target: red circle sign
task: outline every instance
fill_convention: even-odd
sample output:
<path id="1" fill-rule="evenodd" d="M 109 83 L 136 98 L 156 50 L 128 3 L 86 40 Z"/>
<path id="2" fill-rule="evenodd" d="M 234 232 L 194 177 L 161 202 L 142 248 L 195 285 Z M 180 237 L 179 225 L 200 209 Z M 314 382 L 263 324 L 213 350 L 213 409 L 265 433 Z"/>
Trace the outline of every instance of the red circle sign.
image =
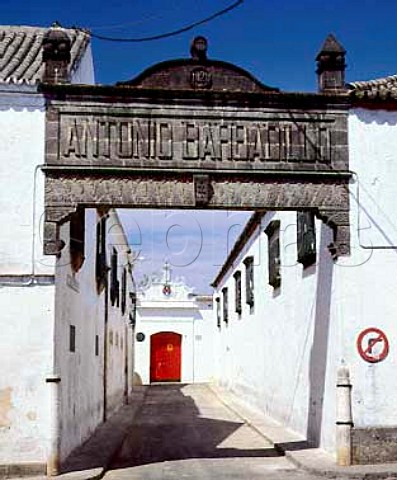
<path id="1" fill-rule="evenodd" d="M 370 363 L 376 363 L 381 361 L 385 359 L 389 352 L 389 343 L 387 338 L 384 332 L 379 329 L 374 327 L 370 327 L 362 331 L 359 335 L 357 339 L 357 345 L 358 351 L 361 357 L 366 361 Z"/>

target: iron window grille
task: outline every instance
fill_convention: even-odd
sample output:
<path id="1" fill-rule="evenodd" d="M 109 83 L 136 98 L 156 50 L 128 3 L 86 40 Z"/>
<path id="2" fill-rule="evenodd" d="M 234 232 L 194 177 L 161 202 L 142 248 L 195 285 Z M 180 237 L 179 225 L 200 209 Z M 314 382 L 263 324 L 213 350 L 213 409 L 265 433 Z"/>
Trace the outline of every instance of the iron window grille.
<path id="1" fill-rule="evenodd" d="M 218 297 L 215 299 L 216 303 L 216 310 L 217 322 L 217 326 L 220 330 L 221 326 L 221 309 L 220 298 Z"/>
<path id="2" fill-rule="evenodd" d="M 227 324 L 229 319 L 228 316 L 228 289 L 229 288 L 225 287 L 222 289 L 223 307 L 223 321 Z"/>
<path id="3" fill-rule="evenodd" d="M 135 328 L 136 324 L 136 320 L 137 300 L 137 296 L 136 292 L 129 292 L 129 295 L 131 303 L 131 309 L 129 313 L 129 321 L 132 328 Z"/>
<path id="4" fill-rule="evenodd" d="M 108 270 L 106 252 L 106 216 L 102 216 L 99 220 L 97 224 L 96 239 L 96 256 L 95 271 L 97 287 L 98 293 L 102 291 L 106 284 L 107 278 L 107 274 Z"/>
<path id="5" fill-rule="evenodd" d="M 242 312 L 242 305 L 241 278 L 241 271 L 237 271 L 234 275 L 235 283 L 235 311 L 240 315 Z"/>
<path id="6" fill-rule="evenodd" d="M 250 256 L 245 258 L 243 262 L 245 266 L 245 276 L 246 284 L 245 282 L 246 290 L 246 302 L 252 309 L 254 305 L 254 256 Z"/>
<path id="7" fill-rule="evenodd" d="M 126 268 L 123 268 L 122 277 L 121 299 L 121 309 L 122 315 L 125 315 L 126 310 L 127 294 L 127 273 Z"/>
<path id="8" fill-rule="evenodd" d="M 280 221 L 276 220 L 271 222 L 266 229 L 265 232 L 268 237 L 268 258 L 269 278 L 268 283 L 276 289 L 281 286 L 281 271 L 280 236 Z"/>
<path id="9" fill-rule="evenodd" d="M 76 350 L 76 328 L 74 325 L 70 325 L 69 334 L 69 351 L 74 353 Z"/>
<path id="10" fill-rule="evenodd" d="M 119 307 L 119 291 L 118 268 L 118 254 L 117 250 L 113 247 L 113 250 L 111 258 L 111 268 L 110 291 L 110 297 L 111 305 Z"/>

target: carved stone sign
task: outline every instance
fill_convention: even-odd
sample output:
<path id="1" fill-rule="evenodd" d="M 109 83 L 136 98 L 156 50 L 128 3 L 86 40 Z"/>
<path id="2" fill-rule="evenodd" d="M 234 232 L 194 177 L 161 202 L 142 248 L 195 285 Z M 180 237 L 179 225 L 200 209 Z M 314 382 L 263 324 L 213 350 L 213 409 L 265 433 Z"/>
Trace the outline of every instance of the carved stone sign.
<path id="1" fill-rule="evenodd" d="M 349 101 L 346 95 L 285 93 L 264 85 L 239 67 L 206 58 L 204 43 L 195 42 L 191 59 L 164 62 L 149 68 L 135 79 L 115 86 L 45 85 L 43 89 L 46 99 L 46 160 L 44 244 L 46 254 L 62 254 L 63 243 L 59 227 L 79 208 L 200 208 L 254 210 L 309 210 L 314 212 L 335 230 L 333 248 L 337 254 L 349 254 L 349 178 L 347 113 Z"/>
<path id="2" fill-rule="evenodd" d="M 79 165 L 143 167 L 178 168 L 186 169 L 199 168 L 214 170 L 291 170 L 295 168 L 309 170 L 347 170 L 347 136 L 346 117 L 339 114 L 291 114 L 287 112 L 251 111 L 243 114 L 239 111 L 205 110 L 155 109 L 151 105 L 150 112 L 145 108 L 123 109 L 108 108 L 94 113 L 60 111 L 53 123 L 53 129 L 56 133 L 57 150 L 49 153 L 46 163 L 61 165 Z"/>

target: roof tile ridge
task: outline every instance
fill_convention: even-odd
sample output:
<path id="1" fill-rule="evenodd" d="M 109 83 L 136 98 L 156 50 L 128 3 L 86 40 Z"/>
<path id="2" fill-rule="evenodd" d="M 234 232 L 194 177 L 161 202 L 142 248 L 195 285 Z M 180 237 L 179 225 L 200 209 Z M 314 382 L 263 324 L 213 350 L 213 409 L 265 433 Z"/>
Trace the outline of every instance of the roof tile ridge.
<path id="1" fill-rule="evenodd" d="M 3 61 L 0 67 L 1 76 L 4 78 L 8 77 L 13 71 L 13 60 L 15 56 L 15 53 L 20 47 L 23 42 L 23 38 L 24 34 L 21 32 L 16 32 L 13 35 L 12 42 L 10 42 L 6 51 L 3 57 Z"/>

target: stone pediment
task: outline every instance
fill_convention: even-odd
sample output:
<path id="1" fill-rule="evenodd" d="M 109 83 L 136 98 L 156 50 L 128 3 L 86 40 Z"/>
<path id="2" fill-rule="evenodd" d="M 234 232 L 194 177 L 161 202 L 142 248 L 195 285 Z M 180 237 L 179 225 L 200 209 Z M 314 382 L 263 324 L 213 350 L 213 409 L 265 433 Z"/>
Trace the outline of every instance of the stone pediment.
<path id="1" fill-rule="evenodd" d="M 267 92 L 276 92 L 279 90 L 264 85 L 255 78 L 248 72 L 237 66 L 227 62 L 208 59 L 206 55 L 206 40 L 201 37 L 197 37 L 192 44 L 192 58 L 188 59 L 179 59 L 162 62 L 151 66 L 133 80 L 118 83 L 117 86 L 121 86 L 148 89 L 168 89 L 182 91 L 190 90 L 195 91 L 230 92 L 262 93 Z M 201 51 L 198 51 L 199 46 L 198 42 L 202 42 Z"/>

